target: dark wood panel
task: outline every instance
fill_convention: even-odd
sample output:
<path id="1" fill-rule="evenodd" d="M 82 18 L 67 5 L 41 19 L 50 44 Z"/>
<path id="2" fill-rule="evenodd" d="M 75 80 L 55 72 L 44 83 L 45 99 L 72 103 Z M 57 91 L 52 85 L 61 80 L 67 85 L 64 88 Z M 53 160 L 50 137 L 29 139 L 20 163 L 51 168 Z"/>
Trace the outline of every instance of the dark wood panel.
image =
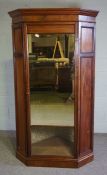
<path id="1" fill-rule="evenodd" d="M 95 17 L 87 16 L 79 15 L 79 21 L 84 22 L 93 22 L 94 24 L 95 20 Z"/>
<path id="2" fill-rule="evenodd" d="M 15 92 L 16 96 L 16 112 L 17 110 L 16 118 L 17 134 L 17 148 L 22 154 L 26 154 L 26 119 L 25 115 L 26 117 L 25 110 L 25 100 L 24 102 L 25 96 L 24 97 L 25 92 L 24 87 L 24 83 L 23 66 L 23 60 L 19 58 L 16 58 L 15 61 L 15 84 L 16 90 L 15 88 L 16 94 Z"/>
<path id="3" fill-rule="evenodd" d="M 67 15 L 54 15 L 56 14 L 52 15 L 40 15 L 34 16 L 33 14 L 29 16 L 27 15 L 25 16 L 21 19 L 19 20 L 29 22 L 29 21 L 32 22 L 37 22 L 41 23 L 46 22 L 50 23 L 51 22 L 65 22 L 63 21 L 67 22 L 71 22 L 71 20 L 72 18 L 72 21 L 76 21 L 77 20 L 77 16 L 75 15 L 76 16 L 72 15 L 68 15 L 67 19 L 66 16 Z M 19 18 L 15 19 L 18 20 L 18 19 Z"/>
<path id="4" fill-rule="evenodd" d="M 92 94 L 92 58 L 81 58 L 80 67 L 80 94 L 81 92 L 80 101 L 81 106 L 80 117 L 80 155 L 86 153 L 90 151 L 91 147 L 91 143 L 92 123 L 92 99 L 93 101 Z"/>
<path id="5" fill-rule="evenodd" d="M 14 31 L 14 53 L 18 54 L 22 54 L 23 45 L 22 44 L 23 37 L 22 34 L 22 29 L 20 28 L 16 28 Z"/>
<path id="6" fill-rule="evenodd" d="M 14 51 L 13 49 L 14 63 L 14 71 L 15 89 L 15 98 L 16 116 L 16 130 L 17 146 L 17 150 L 21 152 L 24 155 L 26 155 L 26 118 L 25 103 L 24 98 L 25 100 L 25 95 L 24 78 L 24 73 L 23 56 L 24 56 L 23 51 L 23 38 L 22 25 L 19 24 L 19 25 L 13 27 L 13 45 Z"/>
<path id="7" fill-rule="evenodd" d="M 92 52 L 94 51 L 94 41 L 93 43 L 94 39 L 94 28 L 90 27 L 86 27 L 82 26 L 81 29 L 81 52 L 85 53 L 84 52 L 86 53 L 89 52 L 87 53 Z"/>
<path id="8" fill-rule="evenodd" d="M 84 157 L 79 159 L 73 159 L 70 157 L 63 156 L 59 157 L 53 156 L 34 156 L 27 158 L 20 154 L 20 152 L 17 152 L 16 154 L 17 158 L 27 165 L 28 166 L 46 167 L 55 167 L 70 168 L 76 168 L 80 167 L 93 160 L 93 155 L 92 153 L 87 155 L 87 156 Z"/>
<path id="9" fill-rule="evenodd" d="M 28 31 L 28 33 L 36 33 L 34 32 L 41 33 L 74 33 L 75 31 L 75 26 L 73 25 L 57 25 L 59 24 L 55 25 L 50 24 L 52 25 L 33 25 L 29 24 L 27 29 Z"/>

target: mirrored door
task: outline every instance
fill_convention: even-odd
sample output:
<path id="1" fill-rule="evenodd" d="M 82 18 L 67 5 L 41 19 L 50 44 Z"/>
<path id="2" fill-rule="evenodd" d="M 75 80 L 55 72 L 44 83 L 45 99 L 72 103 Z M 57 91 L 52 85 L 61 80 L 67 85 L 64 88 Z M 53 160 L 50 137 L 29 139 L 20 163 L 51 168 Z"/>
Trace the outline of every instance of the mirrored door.
<path id="1" fill-rule="evenodd" d="M 31 155 L 46 155 L 65 156 L 69 156 L 74 157 L 74 98 L 75 100 L 74 93 L 74 65 L 75 61 L 74 57 L 75 41 L 75 36 L 72 34 L 42 34 L 36 33 L 34 34 L 28 34 L 28 42 L 29 66 L 30 88 L 30 121 L 31 127 L 30 125 L 31 131 Z"/>

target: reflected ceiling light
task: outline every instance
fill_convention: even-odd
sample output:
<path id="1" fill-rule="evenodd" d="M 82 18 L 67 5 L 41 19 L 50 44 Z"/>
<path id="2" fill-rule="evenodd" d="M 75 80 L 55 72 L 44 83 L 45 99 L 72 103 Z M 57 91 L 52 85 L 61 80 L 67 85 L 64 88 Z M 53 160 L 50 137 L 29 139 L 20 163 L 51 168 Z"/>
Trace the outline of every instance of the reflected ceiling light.
<path id="1" fill-rule="evenodd" d="M 41 36 L 39 34 L 35 34 L 35 37 L 39 38 Z"/>

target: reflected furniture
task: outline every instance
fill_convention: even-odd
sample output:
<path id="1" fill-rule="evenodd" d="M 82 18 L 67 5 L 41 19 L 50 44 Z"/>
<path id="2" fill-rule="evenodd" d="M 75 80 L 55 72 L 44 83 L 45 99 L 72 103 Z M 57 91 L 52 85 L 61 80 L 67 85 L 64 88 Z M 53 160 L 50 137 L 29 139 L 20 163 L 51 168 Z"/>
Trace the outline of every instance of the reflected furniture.
<path id="1" fill-rule="evenodd" d="M 54 88 L 56 83 L 56 79 L 57 73 L 55 66 L 55 63 L 43 63 L 37 62 L 39 63 L 35 62 L 37 63 L 33 62 L 35 63 L 30 63 L 30 88 L 36 89 L 37 88 Z"/>
<path id="2" fill-rule="evenodd" d="M 12 18 L 13 47 L 14 69 L 15 91 L 16 117 L 16 139 L 17 137 L 16 154 L 17 158 L 27 165 L 30 166 L 37 166 L 60 167 L 67 167 L 71 168 L 74 167 L 76 168 L 84 165 L 89 162 L 93 160 L 93 132 L 94 110 L 94 80 L 95 58 L 95 33 L 96 17 L 99 11 L 90 10 L 86 10 L 78 8 L 52 8 L 48 9 L 19 9 L 9 12 L 9 14 Z M 64 34 L 71 34 L 75 35 L 75 50 L 74 54 L 75 62 L 74 85 L 75 92 L 74 105 L 74 118 L 69 120 L 66 116 L 61 119 L 62 123 L 59 122 L 59 126 L 56 126 L 55 117 L 53 117 L 53 123 L 46 126 L 49 121 L 47 116 L 46 120 L 39 120 L 40 123 L 35 127 L 35 118 L 33 122 L 30 117 L 30 77 L 33 71 L 37 74 L 40 69 L 39 65 L 35 72 L 35 67 L 32 67 L 32 62 L 29 67 L 28 40 L 28 34 L 36 34 L 34 33 L 47 34 L 51 34 L 55 33 Z M 64 142 L 56 137 L 50 137 L 53 139 L 51 141 L 48 139 L 43 142 L 31 143 L 31 132 L 33 138 L 33 133 L 38 129 L 42 135 L 44 131 L 49 134 L 58 131 L 59 135 L 63 133 L 68 136 L 67 133 L 64 133 L 64 128 L 67 128 L 67 131 L 72 132 L 72 127 L 74 131 L 73 142 L 73 156 L 69 151 L 69 145 Z M 31 85 L 33 86 L 48 85 L 55 86 L 56 69 L 53 63 L 48 69 L 44 65 L 44 69 L 38 76 L 38 81 Z M 60 68 L 59 73 L 59 88 L 61 89 L 65 84 L 69 69 L 65 68 Z M 41 143 L 44 148 L 48 144 L 45 151 L 48 149 L 47 155 L 42 155 Z M 56 142 L 60 149 L 53 149 L 52 156 L 50 149 Z M 63 120 L 68 121 L 64 127 Z M 51 73 L 47 80 L 44 78 Z M 69 88 L 69 81 L 68 84 L 64 89 Z M 31 65 L 32 72 L 29 71 Z M 42 76 L 41 80 L 39 83 L 40 78 L 39 76 Z M 34 153 L 36 147 L 36 156 Z M 46 75 L 44 76 L 44 70 Z M 31 77 L 32 80 L 35 77 Z M 44 121 L 47 124 L 43 124 Z M 62 153 L 63 151 L 63 155 L 59 155 Z"/>

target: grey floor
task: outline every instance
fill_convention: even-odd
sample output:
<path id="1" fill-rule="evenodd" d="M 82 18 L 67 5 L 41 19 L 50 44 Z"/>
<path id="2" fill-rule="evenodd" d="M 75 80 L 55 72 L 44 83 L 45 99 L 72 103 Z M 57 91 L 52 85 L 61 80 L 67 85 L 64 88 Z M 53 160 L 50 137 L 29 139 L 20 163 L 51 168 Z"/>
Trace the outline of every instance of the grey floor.
<path id="1" fill-rule="evenodd" d="M 95 134 L 94 139 L 94 148 L 95 160 L 92 162 L 78 169 L 74 169 L 58 168 L 49 168 L 31 167 L 27 167 L 22 163 L 18 160 L 16 159 L 15 154 L 15 134 L 14 132 L 0 131 L 0 175 L 106 175 L 107 173 L 107 134 Z"/>

